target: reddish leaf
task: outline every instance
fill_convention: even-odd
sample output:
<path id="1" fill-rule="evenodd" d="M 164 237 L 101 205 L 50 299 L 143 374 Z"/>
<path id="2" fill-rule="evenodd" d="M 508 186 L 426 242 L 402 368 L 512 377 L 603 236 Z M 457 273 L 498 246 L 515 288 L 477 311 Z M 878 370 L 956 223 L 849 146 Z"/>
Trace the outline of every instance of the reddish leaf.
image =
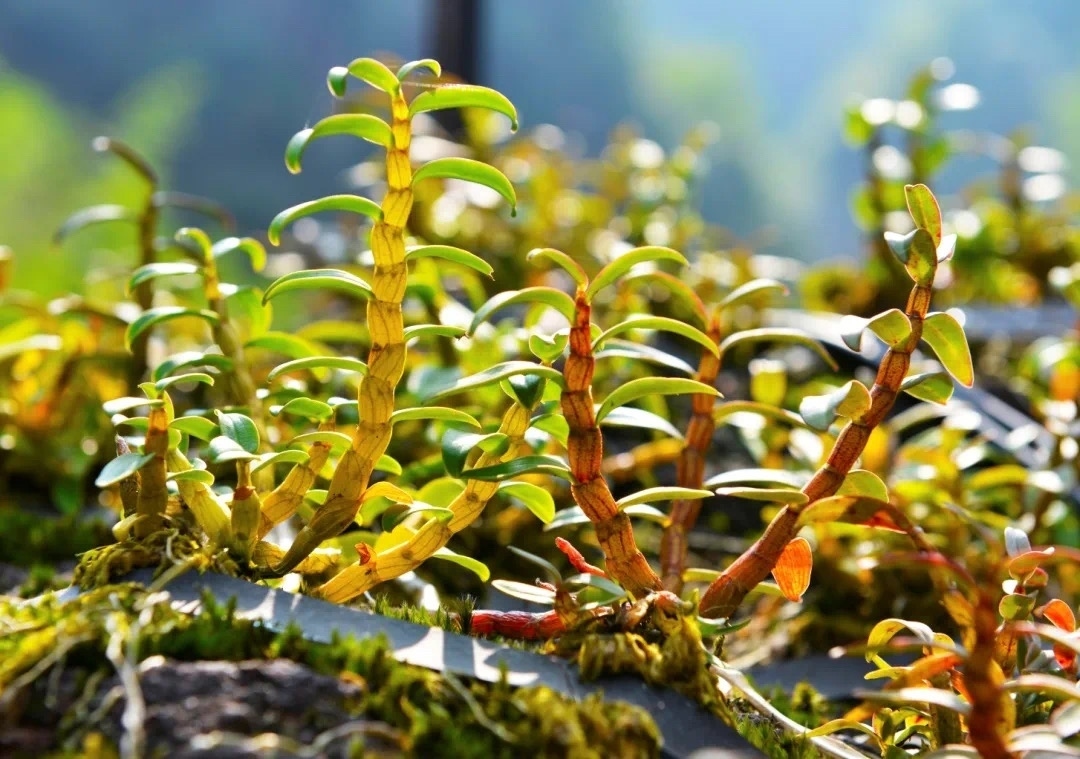
<path id="1" fill-rule="evenodd" d="M 1039 614 L 1058 628 L 1072 633 L 1076 628 L 1076 622 L 1074 612 L 1064 601 L 1055 598 L 1049 602 L 1039 610 Z"/>
<path id="2" fill-rule="evenodd" d="M 780 556 L 772 572 L 773 577 L 785 597 L 790 601 L 799 602 L 809 585 L 812 567 L 812 552 L 809 544 L 804 538 L 798 537 L 787 544 Z"/>
<path id="3" fill-rule="evenodd" d="M 904 529 L 897 525 L 892 516 L 887 512 L 883 510 L 877 512 L 863 523 L 865 526 L 897 532 L 904 533 Z"/>

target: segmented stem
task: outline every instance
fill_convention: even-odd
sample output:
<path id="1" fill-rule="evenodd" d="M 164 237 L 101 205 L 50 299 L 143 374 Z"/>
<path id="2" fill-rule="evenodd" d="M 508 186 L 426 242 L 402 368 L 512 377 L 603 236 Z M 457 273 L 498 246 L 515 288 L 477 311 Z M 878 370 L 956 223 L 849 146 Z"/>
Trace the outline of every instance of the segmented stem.
<path id="1" fill-rule="evenodd" d="M 715 397 L 705 394 L 694 394 L 692 398 L 692 413 L 676 468 L 676 484 L 680 487 L 700 489 L 703 483 L 706 457 L 715 431 L 714 411 Z M 701 499 L 679 499 L 672 503 L 669 525 L 665 528 L 661 541 L 660 562 L 664 588 L 675 593 L 681 592 L 687 556 L 687 536 L 697 521 L 702 505 Z M 711 386 L 715 384 L 720 369 L 720 357 L 704 350 L 695 379 Z M 721 339 L 721 323 L 719 313 L 713 313 L 705 333 L 717 346 Z"/>
<path id="2" fill-rule="evenodd" d="M 465 488 L 448 507 L 454 513 L 449 522 L 432 519 L 427 520 L 410 539 L 379 554 L 367 546 L 362 547 L 359 564 L 349 565 L 316 591 L 316 595 L 330 601 L 344 603 L 366 592 L 376 585 L 394 578 L 414 569 L 447 544 L 452 536 L 474 522 L 499 488 L 496 482 L 468 479 Z M 529 426 L 531 410 L 516 401 L 505 413 L 498 431 L 508 437 L 509 445 L 502 455 L 484 452 L 475 463 L 476 467 L 492 466 L 516 458 Z"/>
<path id="3" fill-rule="evenodd" d="M 571 490 L 575 501 L 594 525 L 598 540 L 605 556 L 607 574 L 636 597 L 660 588 L 660 580 L 637 547 L 629 517 L 619 509 L 601 470 L 603 455 L 603 439 L 596 419 L 591 388 L 595 364 L 593 353 L 590 318 L 591 310 L 585 289 L 579 288 L 576 295 L 574 319 L 569 338 L 569 355 L 564 366 L 564 389 L 561 395 L 561 408 L 569 427 L 567 450 L 572 479 Z"/>
<path id="4" fill-rule="evenodd" d="M 168 413 L 164 407 L 159 405 L 150 409 L 147 429 L 144 446 L 144 453 L 154 455 L 140 470 L 140 488 L 135 512 L 140 518 L 134 525 L 134 534 L 137 539 L 143 539 L 161 528 L 168 501 L 166 459 L 168 448 Z"/>
<path id="5" fill-rule="evenodd" d="M 367 305 L 367 322 L 371 343 L 367 362 L 368 372 L 361 383 L 358 395 L 360 420 L 351 445 L 339 461 L 329 486 L 327 499 L 297 536 L 281 561 L 272 567 L 273 574 L 280 575 L 290 571 L 325 539 L 339 534 L 353 522 L 377 460 L 386 450 L 391 438 L 395 389 L 404 371 L 406 354 L 402 308 L 407 279 L 404 232 L 413 203 L 412 172 L 409 155 L 411 128 L 408 106 L 401 92 L 391 93 L 392 141 L 386 153 L 387 191 L 382 203 L 382 217 L 373 227 L 370 237 L 375 269 L 371 280 L 372 293 Z"/>
<path id="6" fill-rule="evenodd" d="M 273 528 L 293 515 L 314 483 L 331 452 L 331 445 L 321 442 L 315 442 L 308 448 L 308 458 L 305 462 L 294 465 L 286 477 L 262 502 L 262 510 L 258 533 L 259 540 L 264 538 Z M 333 424 L 321 425 L 319 429 L 330 429 Z"/>
<path id="7" fill-rule="evenodd" d="M 701 613 L 713 617 L 730 617 L 748 593 L 769 575 L 785 547 L 796 536 L 799 516 L 809 504 L 835 494 L 863 451 L 874 428 L 882 422 L 891 409 L 910 366 L 911 356 L 922 335 L 924 320 L 928 312 L 932 293 L 932 275 L 926 283 L 916 283 L 910 293 L 905 310 L 911 326 L 911 333 L 905 342 L 887 351 L 880 365 L 871 393 L 871 407 L 858 419 L 849 420 L 840 433 L 827 460 L 802 490 L 809 500 L 801 505 L 788 505 L 772 520 L 759 540 L 726 569 L 707 589 L 701 600 Z"/>

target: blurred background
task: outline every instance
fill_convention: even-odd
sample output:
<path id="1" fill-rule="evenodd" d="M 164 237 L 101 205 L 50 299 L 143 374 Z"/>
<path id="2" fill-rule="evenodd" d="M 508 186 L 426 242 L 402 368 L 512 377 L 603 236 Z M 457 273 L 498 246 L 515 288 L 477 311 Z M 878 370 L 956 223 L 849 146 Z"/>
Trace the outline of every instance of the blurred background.
<path id="1" fill-rule="evenodd" d="M 306 160 L 304 173 L 290 177 L 282 163 L 283 148 L 293 132 L 329 113 L 331 98 L 324 85 L 325 71 L 359 56 L 389 54 L 401 59 L 435 56 L 466 79 L 500 89 L 516 103 L 525 132 L 548 121 L 564 129 L 570 154 L 595 157 L 616 125 L 627 122 L 668 150 L 701 120 L 716 124 L 706 177 L 694 192 L 701 214 L 769 252 L 815 261 L 860 257 L 860 232 L 852 219 L 851 198 L 867 163 L 865 155 L 845 142 L 845 109 L 873 97 L 903 98 L 912 74 L 939 57 L 951 58 L 955 82 L 970 84 L 939 117 L 941 127 L 1011 135 L 1025 129 L 1025 141 L 1063 151 L 1054 170 L 1074 186 L 1080 163 L 1080 4 L 1072 0 L 888 0 L 867 3 L 698 0 L 393 0 L 305 0 L 187 0 L 181 3 L 148 3 L 143 0 L 0 0 L 0 240 L 16 251 L 16 282 L 48 295 L 79 289 L 82 265 L 95 244 L 89 236 L 58 249 L 49 242 L 54 230 L 73 210 L 90 203 L 131 201 L 142 190 L 128 168 L 90 151 L 90 138 L 105 133 L 132 144 L 160 169 L 165 187 L 212 197 L 234 210 L 242 232 L 263 231 L 274 213 L 293 203 L 346 188 L 345 166 L 369 154 L 358 141 L 329 141 Z M 997 170 L 991 161 L 960 156 L 935 179 L 935 189 L 947 194 Z"/>

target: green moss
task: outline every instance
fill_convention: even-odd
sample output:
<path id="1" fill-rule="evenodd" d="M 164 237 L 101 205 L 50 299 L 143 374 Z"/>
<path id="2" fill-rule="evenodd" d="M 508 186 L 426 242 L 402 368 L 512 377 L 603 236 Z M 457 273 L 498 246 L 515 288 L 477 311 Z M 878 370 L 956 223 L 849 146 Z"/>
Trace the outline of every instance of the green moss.
<path id="1" fill-rule="evenodd" d="M 73 516 L 54 517 L 10 507 L 2 507 L 0 511 L 0 556 L 5 563 L 23 567 L 30 567 L 69 562 L 75 555 L 113 541 L 109 527 L 97 520 L 90 521 Z"/>

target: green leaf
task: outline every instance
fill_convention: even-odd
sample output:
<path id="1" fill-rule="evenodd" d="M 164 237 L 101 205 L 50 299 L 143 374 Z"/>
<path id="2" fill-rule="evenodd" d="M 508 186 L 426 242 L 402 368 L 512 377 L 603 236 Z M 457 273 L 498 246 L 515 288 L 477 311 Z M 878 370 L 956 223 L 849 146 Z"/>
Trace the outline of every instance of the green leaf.
<path id="1" fill-rule="evenodd" d="M 857 496 L 870 498 L 885 502 L 889 502 L 889 492 L 885 483 L 875 474 L 867 470 L 855 469 L 848 473 L 835 494 L 841 496 Z"/>
<path id="2" fill-rule="evenodd" d="M 489 277 L 493 275 L 494 270 L 492 266 L 478 256 L 466 250 L 454 246 L 433 244 L 413 247 L 408 249 L 405 256 L 406 262 L 421 258 L 436 258 L 465 266 Z"/>
<path id="3" fill-rule="evenodd" d="M 718 495 L 741 498 L 750 500 L 792 505 L 801 505 L 809 502 L 808 496 L 800 491 L 786 488 L 723 487 L 721 487 L 714 492 Z"/>
<path id="4" fill-rule="evenodd" d="M 634 343 L 616 338 L 606 340 L 604 347 L 594 353 L 594 357 L 597 361 L 603 358 L 616 357 L 635 359 L 663 366 L 688 375 L 693 375 L 696 371 L 691 365 L 679 358 L 649 345 Z"/>
<path id="5" fill-rule="evenodd" d="M 293 465 L 306 463 L 309 458 L 308 453 L 300 450 L 292 449 L 288 449 L 277 452 L 264 454 L 258 458 L 258 462 L 252 466 L 251 471 L 253 474 L 261 469 L 281 463 L 293 464 Z"/>
<path id="6" fill-rule="evenodd" d="M 568 333 L 563 332 L 550 337 L 536 333 L 530 334 L 528 339 L 529 351 L 544 363 L 552 363 L 562 356 L 568 343 L 569 337 Z"/>
<path id="7" fill-rule="evenodd" d="M 211 248 L 211 254 L 214 258 L 218 258 L 231 252 L 239 250 L 249 256 L 254 272 L 260 272 L 265 267 L 267 256 L 266 251 L 262 243 L 252 237 L 226 237 L 213 244 Z"/>
<path id="8" fill-rule="evenodd" d="M 668 421 L 658 415 L 643 409 L 632 407 L 621 407 L 612 409 L 608 412 L 601 423 L 605 426 L 625 427 L 637 429 L 646 429 L 658 431 L 677 439 L 683 439 L 682 433 Z"/>
<path id="9" fill-rule="evenodd" d="M 175 384 L 190 382 L 206 384 L 212 386 L 214 385 L 214 378 L 208 374 L 202 373 L 185 373 L 187 374 L 176 375 L 157 380 L 154 384 L 155 389 L 160 393 Z"/>
<path id="10" fill-rule="evenodd" d="M 612 284 L 636 266 L 643 263 L 663 261 L 674 261 L 684 266 L 689 265 L 684 256 L 673 249 L 661 246 L 642 246 L 630 250 L 620 255 L 601 269 L 589 285 L 585 294 L 589 300 L 599 291 Z"/>
<path id="11" fill-rule="evenodd" d="M 817 500 L 805 508 L 799 518 L 798 525 L 826 523 L 842 523 L 861 524 L 866 522 L 883 510 L 888 512 L 892 505 L 885 499 L 879 499 L 865 495 L 837 495 Z"/>
<path id="12" fill-rule="evenodd" d="M 129 351 L 136 339 L 145 332 L 167 321 L 183 317 L 194 317 L 202 319 L 212 325 L 219 324 L 219 315 L 213 311 L 205 309 L 195 309 L 178 306 L 164 306 L 148 309 L 141 314 L 128 326 L 125 335 L 125 344 Z"/>
<path id="13" fill-rule="evenodd" d="M 894 308 L 868 319 L 849 315 L 842 318 L 840 322 L 840 330 L 843 341 L 852 350 L 857 351 L 861 350 L 861 339 L 864 332 L 868 328 L 888 345 L 894 348 L 907 341 L 911 333 L 910 319 L 901 311 Z"/>
<path id="14" fill-rule="evenodd" d="M 964 331 L 959 323 L 952 315 L 942 312 L 929 314 L 924 321 L 922 338 L 933 350 L 944 368 L 958 381 L 967 387 L 972 387 L 974 380 L 974 373 L 971 355 Z"/>
<path id="15" fill-rule="evenodd" d="M 561 373 L 551 367 L 525 361 L 507 361 L 490 367 L 478 373 L 461 378 L 451 385 L 423 398 L 424 403 L 428 403 L 457 393 L 475 389 L 493 384 L 515 375 L 528 374 L 542 377 L 562 386 L 563 380 Z"/>
<path id="16" fill-rule="evenodd" d="M 721 309 L 729 309 L 741 305 L 746 302 L 776 295 L 788 295 L 788 288 L 783 283 L 771 279 L 763 278 L 753 280 L 738 287 L 721 300 L 717 307 Z"/>
<path id="17" fill-rule="evenodd" d="M 645 397 L 659 395 L 700 394 L 721 397 L 719 392 L 713 387 L 692 379 L 680 378 L 646 377 L 631 380 L 612 391 L 597 408 L 596 415 L 598 424 L 613 409 L 635 400 Z"/>
<path id="18" fill-rule="evenodd" d="M 430 324 L 425 325 L 416 325 L 404 328 L 403 333 L 406 342 L 413 339 L 420 339 L 432 336 L 442 336 L 456 338 L 465 335 L 465 330 L 459 327 L 446 325 Z"/>
<path id="19" fill-rule="evenodd" d="M 568 274 L 579 288 L 585 287 L 588 281 L 588 277 L 583 267 L 566 253 L 553 248 L 538 248 L 530 251 L 526 256 L 526 260 L 534 263 L 539 259 L 547 259 L 554 263 Z"/>
<path id="20" fill-rule="evenodd" d="M 196 264 L 184 262 L 159 262 L 145 265 L 138 268 L 133 272 L 127 283 L 127 293 L 132 293 L 139 285 L 159 277 L 190 275 L 199 273 L 201 269 Z"/>
<path id="21" fill-rule="evenodd" d="M 347 77 L 351 75 L 365 82 L 371 86 L 388 94 L 394 94 L 400 91 L 400 82 L 391 70 L 380 61 L 370 58 L 359 58 L 354 60 L 346 67 L 335 67 L 330 70 L 327 82 L 331 93 L 338 97 L 344 97 Z"/>
<path id="22" fill-rule="evenodd" d="M 259 433 L 256 425 L 248 416 L 238 413 L 224 413 L 220 411 L 215 412 L 222 435 L 234 441 L 246 451 L 253 454 L 258 452 L 260 441 Z"/>
<path id="23" fill-rule="evenodd" d="M 280 277 L 267 288 L 263 296 L 264 303 L 284 292 L 315 289 L 330 289 L 365 300 L 371 297 L 372 291 L 369 284 L 354 274 L 335 269 L 313 269 L 293 272 Z"/>
<path id="24" fill-rule="evenodd" d="M 478 429 L 482 426 L 474 417 L 467 413 L 458 409 L 434 406 L 422 406 L 414 408 L 397 410 L 392 413 L 390 419 L 391 424 L 395 424 L 408 421 L 429 420 L 450 422 L 464 424 Z"/>
<path id="25" fill-rule="evenodd" d="M 757 328 L 737 332 L 724 339 L 719 346 L 721 356 L 734 347 L 738 345 L 760 342 L 769 342 L 792 343 L 806 347 L 816 353 L 834 372 L 839 368 L 826 349 L 818 342 L 800 330 L 781 328 Z"/>
<path id="26" fill-rule="evenodd" d="M 425 68 L 427 69 L 437 78 L 441 77 L 442 73 L 440 64 L 435 59 L 422 59 L 405 63 L 399 69 L 396 76 L 399 81 L 403 81 L 414 71 Z"/>
<path id="27" fill-rule="evenodd" d="M 207 486 L 213 485 L 215 479 L 212 473 L 204 469 L 197 469 L 194 468 L 167 474 L 167 481 L 175 482 L 180 481 L 193 482 Z"/>
<path id="28" fill-rule="evenodd" d="M 915 282 L 925 285 L 932 284 L 937 264 L 937 250 L 931 234 L 925 229 L 918 228 L 905 235 L 891 232 L 884 232 L 885 241 L 894 254 L 904 265 L 909 275 Z"/>
<path id="29" fill-rule="evenodd" d="M 442 547 L 432 554 L 430 558 L 440 559 L 454 563 L 467 569 L 479 577 L 482 582 L 487 582 L 490 578 L 490 570 L 485 564 L 473 558 L 459 554 L 445 547 Z"/>
<path id="30" fill-rule="evenodd" d="M 262 290 L 252 287 L 238 287 L 234 292 L 227 294 L 226 304 L 230 321 L 243 340 L 251 339 L 266 334 L 272 323 L 272 307 L 262 304 Z"/>
<path id="31" fill-rule="evenodd" d="M 117 457 L 106 464 L 94 482 L 97 488 L 105 488 L 121 481 L 132 475 L 154 458 L 154 454 L 146 454 L 128 453 Z"/>
<path id="32" fill-rule="evenodd" d="M 537 485 L 527 482 L 511 481 L 498 484 L 498 493 L 513 498 L 520 502 L 542 522 L 547 525 L 555 516 L 555 501 L 549 491 Z"/>
<path id="33" fill-rule="evenodd" d="M 295 371 L 327 368 L 359 373 L 363 375 L 367 375 L 367 365 L 357 358 L 345 356 L 311 356 L 288 361 L 277 366 L 268 373 L 266 382 L 271 382 L 283 374 Z"/>
<path id="34" fill-rule="evenodd" d="M 655 487 L 642 490 L 617 500 L 616 504 L 621 511 L 628 507 L 645 503 L 652 503 L 660 501 L 685 500 L 693 500 L 711 497 L 713 493 L 708 490 L 680 487 Z"/>
<path id="35" fill-rule="evenodd" d="M 910 215 L 918 228 L 925 229 L 932 237 L 935 249 L 942 239 L 942 219 L 940 209 L 936 199 L 928 187 L 922 184 L 905 185 L 905 196 Z"/>
<path id="36" fill-rule="evenodd" d="M 820 431 L 828 430 L 837 417 L 858 420 L 870 407 L 871 399 L 869 391 L 860 381 L 852 380 L 836 390 L 824 395 L 805 397 L 800 404 L 799 412 L 809 426 Z"/>
<path id="37" fill-rule="evenodd" d="M 464 469 L 469 453 L 474 449 L 487 441 L 494 441 L 505 440 L 506 436 L 500 433 L 471 433 L 451 428 L 446 431 L 441 441 L 442 457 L 447 473 L 453 477 L 460 477 Z"/>
<path id="38" fill-rule="evenodd" d="M 297 397 L 280 406 L 271 406 L 270 411 L 271 415 L 277 416 L 283 413 L 321 421 L 330 418 L 335 413 L 335 408 L 324 402 L 315 399 L 304 397 Z"/>
<path id="39" fill-rule="evenodd" d="M 463 84 L 440 85 L 437 89 L 423 91 L 413 99 L 409 107 L 410 116 L 420 113 L 443 109 L 472 107 L 483 108 L 503 114 L 510 120 L 512 130 L 516 131 L 518 127 L 517 113 L 512 103 L 504 96 L 495 90 L 480 86 Z"/>
<path id="40" fill-rule="evenodd" d="M 212 242 L 205 231 L 196 227 L 182 227 L 174 234 L 174 240 L 180 250 L 200 264 L 203 264 L 211 258 Z"/>
<path id="41" fill-rule="evenodd" d="M 999 603 L 998 610 L 999 615 L 1006 621 L 1016 621 L 1030 616 L 1036 604 L 1036 597 L 1014 593 L 1005 595 Z"/>
<path id="42" fill-rule="evenodd" d="M 702 487 L 706 489 L 712 489 L 733 484 L 758 483 L 769 485 L 779 485 L 797 490 L 803 487 L 809 480 L 809 475 L 797 472 L 758 468 L 747 468 L 722 473 L 706 480 Z"/>
<path id="43" fill-rule="evenodd" d="M 738 414 L 754 414 L 770 420 L 785 422 L 794 426 L 809 429 L 804 419 L 790 411 L 766 404 L 750 401 L 728 401 L 718 406 L 713 413 L 713 419 L 718 424 L 726 423 L 729 418 Z"/>
<path id="44" fill-rule="evenodd" d="M 203 440 L 210 440 L 218 434 L 219 427 L 216 423 L 209 419 L 199 416 L 183 416 L 175 419 L 169 423 L 169 428 L 178 430 L 193 437 Z"/>
<path id="45" fill-rule="evenodd" d="M 531 287 L 520 290 L 505 291 L 495 295 L 480 307 L 476 312 L 466 334 L 472 335 L 481 323 L 488 320 L 496 311 L 504 307 L 524 303 L 538 303 L 549 306 L 560 313 L 569 321 L 573 321 L 575 306 L 574 299 L 565 293 L 550 287 Z"/>
<path id="46" fill-rule="evenodd" d="M 122 413 L 141 406 L 154 407 L 163 405 L 164 401 L 157 399 L 150 399 L 132 396 L 130 397 L 122 397 L 105 402 L 102 407 L 105 412 L 111 416 L 117 414 Z"/>
<path id="47" fill-rule="evenodd" d="M 280 236 L 285 227 L 300 218 L 326 211 L 339 211 L 350 212 L 365 215 L 375 221 L 380 221 L 382 214 L 382 210 L 378 204 L 367 198 L 354 195 L 343 194 L 328 196 L 299 204 L 282 211 L 272 220 L 268 230 L 268 238 L 272 244 L 276 245 L 280 244 Z"/>
<path id="48" fill-rule="evenodd" d="M 54 236 L 54 242 L 59 243 L 75 232 L 94 225 L 118 221 L 133 222 L 137 221 L 137 213 L 123 206 L 114 204 L 102 204 L 81 209 L 67 218 L 56 232 Z"/>
<path id="49" fill-rule="evenodd" d="M 546 388 L 546 382 L 543 377 L 531 374 L 524 375 L 514 375 L 505 382 L 509 385 L 510 395 L 524 408 L 531 411 L 540 401 Z"/>
<path id="50" fill-rule="evenodd" d="M 644 329 L 665 331 L 677 334 L 687 338 L 700 345 L 714 355 L 719 355 L 719 348 L 704 332 L 688 324 L 672 318 L 641 315 L 633 315 L 602 333 L 593 342 L 593 351 L 598 350 L 607 339 L 627 331 Z"/>
<path id="51" fill-rule="evenodd" d="M 435 159 L 417 169 L 412 178 L 412 186 L 426 179 L 443 178 L 457 179 L 482 185 L 494 190 L 510 203 L 512 210 L 516 208 L 516 194 L 511 183 L 502 172 L 488 164 L 471 159 L 459 157 L 445 157 Z"/>
<path id="52" fill-rule="evenodd" d="M 317 442 L 330 445 L 332 449 L 338 451 L 348 448 L 352 445 L 352 438 L 347 434 L 335 431 L 321 430 L 298 435 L 290 441 L 290 445 L 306 445 Z"/>
<path id="53" fill-rule="evenodd" d="M 491 481 L 499 481 L 511 478 L 523 474 L 535 473 L 551 475 L 569 479 L 570 471 L 564 460 L 557 457 L 545 455 L 528 455 L 506 462 L 490 466 L 464 470 L 461 475 L 464 478 Z"/>
<path id="54" fill-rule="evenodd" d="M 574 506 L 565 509 L 559 510 L 555 515 L 552 520 L 545 525 L 544 530 L 546 532 L 560 529 L 565 527 L 583 524 L 588 524 L 590 520 L 579 506 Z"/>
<path id="55" fill-rule="evenodd" d="M 633 269 L 622 277 L 622 282 L 627 282 L 641 280 L 650 287 L 659 286 L 666 288 L 672 297 L 672 302 L 681 304 L 690 310 L 697 319 L 699 324 L 706 324 L 709 318 L 707 310 L 701 298 L 692 287 L 683 280 L 666 272 L 642 267 Z"/>
<path id="56" fill-rule="evenodd" d="M 591 573 L 582 573 L 566 578 L 565 584 L 572 587 L 582 587 L 577 593 L 577 600 L 583 610 L 610 604 L 626 596 L 626 591 L 617 584 L 611 580 Z"/>
<path id="57" fill-rule="evenodd" d="M 258 458 L 255 454 L 245 449 L 241 444 L 229 437 L 223 435 L 214 438 L 210 441 L 207 450 L 207 458 L 211 463 L 218 464 L 243 460 L 249 461 Z"/>
<path id="58" fill-rule="evenodd" d="M 952 379 L 944 372 L 929 372 L 906 377 L 901 383 L 900 390 L 908 393 L 917 399 L 939 404 L 946 404 L 952 395 L 954 388 Z"/>
<path id="59" fill-rule="evenodd" d="M 545 605 L 553 605 L 555 601 L 555 593 L 545 588 L 515 581 L 496 579 L 491 582 L 492 587 L 509 596 L 530 603 Z"/>
<path id="60" fill-rule="evenodd" d="M 323 349 L 311 341 L 289 333 L 272 331 L 250 340 L 245 345 L 245 349 L 258 348 L 267 350 L 294 358 L 300 358 L 319 355 Z"/>
<path id="61" fill-rule="evenodd" d="M 856 691 L 853 695 L 859 699 L 898 706 L 916 706 L 927 704 L 943 707 L 962 715 L 970 714 L 971 709 L 970 705 L 960 697 L 949 691 L 932 687 L 910 687 L 889 691 Z"/>
<path id="62" fill-rule="evenodd" d="M 454 517 L 454 512 L 448 508 L 436 506 L 418 501 L 414 501 L 406 507 L 388 511 L 383 515 L 382 526 L 385 531 L 389 531 L 410 517 L 422 513 L 431 518 L 446 523 Z"/>
<path id="63" fill-rule="evenodd" d="M 168 376 L 179 369 L 197 367 L 212 367 L 224 372 L 230 371 L 233 366 L 232 360 L 227 357 L 217 353 L 208 353 L 201 351 L 184 351 L 170 356 L 163 360 L 156 366 L 151 374 L 151 380 L 155 382 Z"/>
<path id="64" fill-rule="evenodd" d="M 568 443 L 569 427 L 565 418 L 559 413 L 551 413 L 538 416 L 532 420 L 531 427 L 549 434 L 564 446 Z"/>
<path id="65" fill-rule="evenodd" d="M 393 138 L 391 128 L 385 121 L 371 114 L 355 113 L 343 113 L 330 116 L 319 121 L 314 126 L 297 132 L 288 142 L 285 153 L 285 162 L 289 172 L 294 174 L 301 173 L 303 153 L 312 141 L 319 138 L 334 135 L 350 135 L 386 148 L 391 147 Z"/>

